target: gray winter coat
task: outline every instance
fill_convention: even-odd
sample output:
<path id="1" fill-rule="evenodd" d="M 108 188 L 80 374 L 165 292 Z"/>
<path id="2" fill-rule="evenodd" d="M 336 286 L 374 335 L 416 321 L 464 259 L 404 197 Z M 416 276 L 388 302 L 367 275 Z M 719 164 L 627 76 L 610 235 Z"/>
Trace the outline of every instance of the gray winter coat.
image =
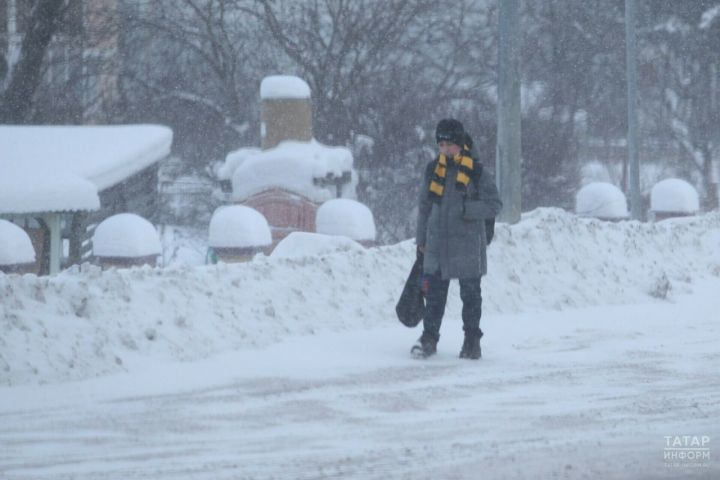
<path id="1" fill-rule="evenodd" d="M 425 274 L 433 274 L 439 271 L 443 279 L 458 278 L 462 279 L 478 277 L 487 274 L 487 269 L 485 219 L 494 218 L 500 212 L 502 205 L 497 188 L 491 175 L 482 170 L 482 166 L 476 161 L 474 168 L 475 172 L 466 192 L 459 190 L 456 185 L 458 166 L 452 161 L 448 162 L 444 192 L 440 200 L 433 200 L 429 193 L 429 187 L 434 171 L 435 159 L 426 168 L 420 194 L 416 241 L 417 245 L 425 247 L 423 270 Z"/>

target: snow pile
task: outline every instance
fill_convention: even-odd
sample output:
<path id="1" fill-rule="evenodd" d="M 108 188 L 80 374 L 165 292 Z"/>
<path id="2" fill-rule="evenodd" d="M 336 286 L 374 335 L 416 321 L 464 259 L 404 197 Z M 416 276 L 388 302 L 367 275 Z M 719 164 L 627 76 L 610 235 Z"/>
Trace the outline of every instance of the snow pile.
<path id="1" fill-rule="evenodd" d="M 6 220 L 0 219 L 0 265 L 8 266 L 9 265 L 17 265 L 35 262 L 35 252 L 29 236 L 23 229 L 13 223 Z"/>
<path id="2" fill-rule="evenodd" d="M 217 248 L 243 248 L 265 246 L 272 243 L 271 232 L 267 221 L 261 213 L 250 207 L 239 205 L 219 207 L 213 215 L 209 228 L 209 246 Z"/>
<path id="3" fill-rule="evenodd" d="M 328 235 L 335 235 L 348 237 L 357 241 L 374 241 L 376 236 L 376 231 L 374 219 L 372 213 L 368 207 L 357 201 L 349 199 L 334 199 L 326 202 L 319 207 L 316 214 L 316 229 L 318 233 Z"/>
<path id="4" fill-rule="evenodd" d="M 159 236 L 154 226 L 147 220 L 135 214 L 129 213 L 122 213 L 107 218 L 98 225 L 93 236 L 93 255 L 100 257 L 118 257 L 122 258 L 141 257 L 160 254 L 162 249 Z"/>
<path id="5" fill-rule="evenodd" d="M 339 252 L 359 251 L 363 250 L 363 246 L 347 237 L 325 235 L 316 233 L 302 232 L 293 232 L 280 241 L 271 254 L 272 258 L 306 258 L 318 257 Z"/>
<path id="6" fill-rule="evenodd" d="M 300 78 L 295 76 L 279 75 L 265 77 L 262 81 L 260 89 L 261 99 L 303 99 L 310 98 L 311 94 L 311 90 L 306 82 Z"/>
<path id="7" fill-rule="evenodd" d="M 225 157 L 225 162 L 220 165 L 216 172 L 217 178 L 220 180 L 231 180 L 234 172 L 244 163 L 246 159 L 251 158 L 261 153 L 261 149 L 254 147 L 245 147 L 231 152 Z"/>
<path id="8" fill-rule="evenodd" d="M 627 204 L 625 196 L 620 189 L 609 183 L 601 182 L 593 182 L 580 189 L 576 196 L 576 213 L 581 216 L 608 219 L 622 219 L 628 217 Z"/>
<path id="9" fill-rule="evenodd" d="M 672 178 L 658 182 L 652 189 L 651 194 L 651 211 L 656 212 L 665 212 L 672 213 L 693 214 L 699 211 L 699 197 L 695 188 L 690 184 L 682 179 Z"/>
<path id="10" fill-rule="evenodd" d="M 0 384 L 51 382 L 88 377 L 132 368 L 157 360 L 198 360 L 224 351 L 268 345 L 288 337 L 324 331 L 342 331 L 392 325 L 402 328 L 395 318 L 394 307 L 416 254 L 412 240 L 395 245 L 301 258 L 275 258 L 258 255 L 249 263 L 160 269 L 148 267 L 103 271 L 93 265 L 71 270 L 54 277 L 0 274 Z M 558 209 L 542 209 L 526 214 L 518 225 L 497 224 L 495 239 L 489 250 L 489 275 L 483 279 L 484 322 L 497 313 L 528 312 L 636 302 L 661 302 L 677 294 L 692 291 L 699 279 L 720 275 L 720 213 L 647 224 L 631 221 L 611 223 L 581 218 Z M 462 310 L 456 281 L 451 283 L 445 322 L 459 324 Z"/>
<path id="11" fill-rule="evenodd" d="M 330 147 L 313 140 L 309 142 L 287 141 L 280 143 L 277 147 L 254 153 L 248 148 L 243 154 L 243 160 L 232 174 L 233 196 L 235 201 L 241 202 L 254 195 L 273 188 L 283 189 L 302 195 L 317 204 L 336 197 L 337 190 L 335 183 L 319 184 L 318 182 L 331 176 L 338 178 L 346 174 L 350 175 L 350 181 L 342 186 L 341 196 L 354 199 L 358 176 L 353 167 L 353 157 L 349 149 L 342 147 Z M 230 163 L 238 163 L 231 157 L 221 169 L 224 175 L 231 169 Z"/>

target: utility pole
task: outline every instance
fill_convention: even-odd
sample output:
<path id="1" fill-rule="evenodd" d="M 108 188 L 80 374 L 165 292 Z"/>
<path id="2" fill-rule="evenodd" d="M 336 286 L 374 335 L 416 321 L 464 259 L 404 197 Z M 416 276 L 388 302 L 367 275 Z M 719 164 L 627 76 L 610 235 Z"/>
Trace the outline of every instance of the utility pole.
<path id="1" fill-rule="evenodd" d="M 642 216 L 640 192 L 638 151 L 637 144 L 637 84 L 636 61 L 636 35 L 635 31 L 636 15 L 636 0 L 625 0 L 626 65 L 627 107 L 628 128 L 627 133 L 627 147 L 629 166 L 629 182 L 631 217 L 635 220 L 641 220 Z"/>
<path id="2" fill-rule="evenodd" d="M 519 0 L 499 0 L 499 7 L 498 98 L 498 113 L 496 163 L 496 179 L 503 208 L 499 218 L 501 222 L 514 223 L 520 222 L 521 212 L 521 131 L 519 57 L 520 28 L 519 21 Z"/>

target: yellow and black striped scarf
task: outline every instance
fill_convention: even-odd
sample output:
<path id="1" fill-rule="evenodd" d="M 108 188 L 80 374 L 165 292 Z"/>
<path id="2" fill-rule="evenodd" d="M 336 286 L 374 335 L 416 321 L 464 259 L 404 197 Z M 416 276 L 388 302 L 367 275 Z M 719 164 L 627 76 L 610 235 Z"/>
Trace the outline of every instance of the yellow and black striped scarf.
<path id="1" fill-rule="evenodd" d="M 473 160 L 466 147 L 458 154 L 453 157 L 453 161 L 458 165 L 457 183 L 458 189 L 466 189 L 470 181 L 473 170 Z M 440 198 L 444 192 L 447 168 L 447 158 L 444 154 L 440 154 L 437 161 L 429 189 L 431 195 Z"/>

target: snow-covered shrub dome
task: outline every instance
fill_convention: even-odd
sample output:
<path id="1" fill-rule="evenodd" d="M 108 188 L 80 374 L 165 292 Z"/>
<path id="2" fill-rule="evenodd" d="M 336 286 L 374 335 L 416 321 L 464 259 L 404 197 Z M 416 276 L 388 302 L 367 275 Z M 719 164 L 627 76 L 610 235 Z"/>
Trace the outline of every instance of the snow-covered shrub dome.
<path id="1" fill-rule="evenodd" d="M 304 232 L 293 232 L 279 242 L 270 256 L 273 258 L 286 258 L 315 257 L 338 252 L 357 251 L 361 251 L 365 249 L 358 243 L 346 237 L 326 235 L 316 233 Z"/>
<path id="2" fill-rule="evenodd" d="M 19 265 L 35 262 L 35 251 L 29 236 L 26 231 L 9 221 L 0 219 L 0 266 Z"/>
<path id="3" fill-rule="evenodd" d="M 215 248 L 244 248 L 264 246 L 271 244 L 272 240 L 270 228 L 266 219 L 261 213 L 251 207 L 240 205 L 219 207 L 214 213 L 210 222 L 209 231 L 209 246 Z"/>
<path id="4" fill-rule="evenodd" d="M 367 206 L 355 200 L 350 199 L 338 198 L 323 203 L 318 209 L 316 215 L 316 227 L 317 233 L 328 235 L 345 236 L 357 241 L 370 241 L 375 240 L 376 230 L 373 214 Z"/>
<path id="5" fill-rule="evenodd" d="M 689 183 L 683 180 L 675 178 L 670 178 L 659 182 L 651 189 L 651 211 L 658 212 L 693 214 L 699 211 L 699 197 L 696 189 Z"/>
<path id="6" fill-rule="evenodd" d="M 298 77 L 285 75 L 272 75 L 264 78 L 261 83 L 260 91 L 261 99 L 279 99 L 296 98 L 301 99 L 310 98 L 311 92 L 309 85 L 305 81 Z"/>
<path id="7" fill-rule="evenodd" d="M 610 183 L 602 182 L 594 182 L 585 186 L 579 190 L 576 196 L 575 211 L 580 216 L 608 219 L 620 219 L 627 218 L 628 214 L 626 197 L 620 189 Z"/>
<path id="8" fill-rule="evenodd" d="M 129 213 L 123 213 L 111 216 L 101 222 L 96 228 L 93 238 L 93 254 L 98 257 L 129 258 L 157 255 L 161 254 L 161 245 L 158 233 L 153 225 L 147 220 L 135 214 Z"/>

